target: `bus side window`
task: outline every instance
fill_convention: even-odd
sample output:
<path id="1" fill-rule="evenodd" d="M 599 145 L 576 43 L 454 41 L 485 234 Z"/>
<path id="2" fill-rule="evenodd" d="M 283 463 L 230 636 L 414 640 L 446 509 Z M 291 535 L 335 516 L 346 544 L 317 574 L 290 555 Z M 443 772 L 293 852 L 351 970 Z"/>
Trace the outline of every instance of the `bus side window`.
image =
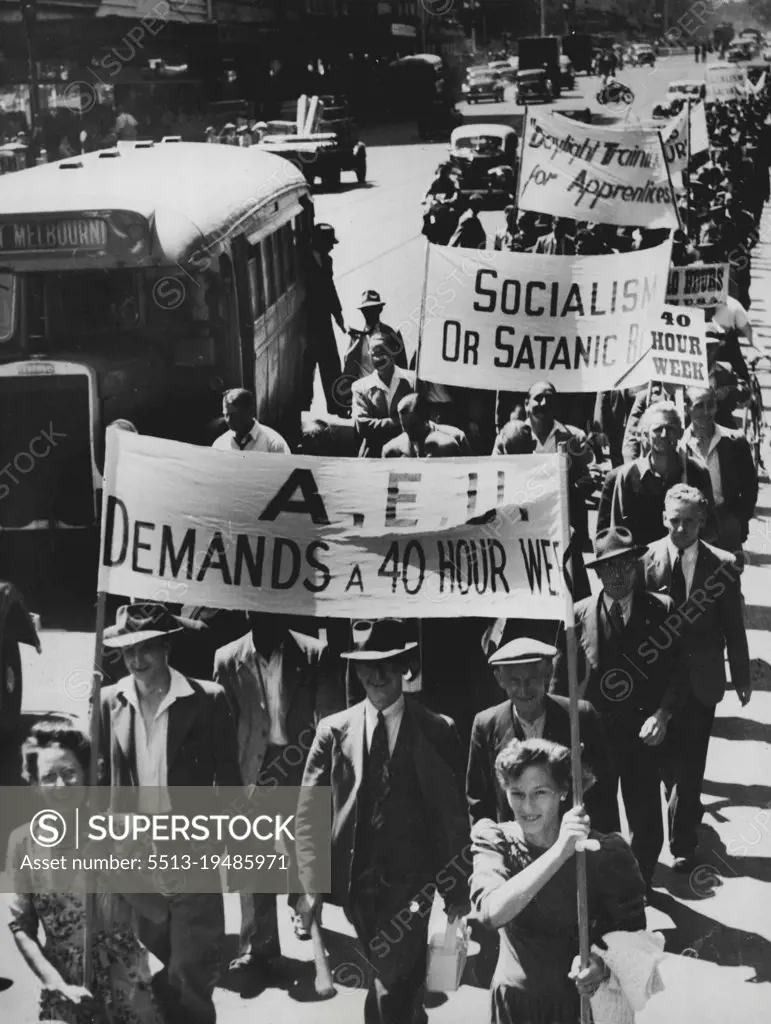
<path id="1" fill-rule="evenodd" d="M 263 261 L 261 244 L 257 244 L 249 247 L 247 262 L 252 317 L 255 322 L 264 314 L 266 306 L 263 276 Z"/>
<path id="2" fill-rule="evenodd" d="M 294 235 L 291 223 L 287 223 L 282 227 L 283 243 L 283 250 L 285 258 L 286 281 L 287 289 L 295 284 L 297 279 L 297 275 L 295 259 L 295 250 Z"/>
<path id="3" fill-rule="evenodd" d="M 273 246 L 273 251 L 277 293 L 277 297 L 281 297 L 285 293 L 287 285 L 286 285 L 285 262 L 283 234 L 280 228 L 271 235 Z"/>
<path id="4" fill-rule="evenodd" d="M 271 307 L 275 304 L 277 296 L 277 275 L 276 256 L 273 236 L 269 236 L 264 239 L 263 248 L 263 255 L 264 277 L 266 285 L 266 303 L 267 307 Z"/>

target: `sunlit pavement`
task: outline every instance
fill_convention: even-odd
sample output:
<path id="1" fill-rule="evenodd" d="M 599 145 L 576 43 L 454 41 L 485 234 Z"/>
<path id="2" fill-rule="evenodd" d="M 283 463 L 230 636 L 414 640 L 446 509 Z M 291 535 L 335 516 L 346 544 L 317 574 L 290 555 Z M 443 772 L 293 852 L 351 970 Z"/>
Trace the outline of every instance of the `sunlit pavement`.
<path id="1" fill-rule="evenodd" d="M 743 710 L 732 690 L 720 705 L 708 765 L 704 799 L 706 809 L 698 869 L 690 878 L 673 874 L 664 855 L 656 876 L 657 895 L 649 911 L 649 927 L 665 933 L 669 955 L 661 969 L 667 988 L 637 1017 L 641 1024 L 719 1024 L 768 1020 L 771 1009 L 771 652 L 771 487 L 764 477 L 748 547 L 750 557 L 743 584 L 756 687 L 751 703 Z M 365 131 L 370 167 L 368 188 L 345 183 L 339 192 L 316 196 L 317 219 L 333 222 L 341 241 L 334 258 L 346 318 L 355 325 L 357 300 L 364 288 L 378 288 L 387 302 L 383 319 L 403 328 L 409 349 L 414 348 L 425 246 L 420 231 L 420 200 L 447 145 L 420 143 L 406 126 L 385 126 Z M 311 945 L 294 939 L 285 909 L 279 911 L 286 978 L 284 988 L 271 988 L 251 999 L 223 987 L 216 991 L 219 1024 L 287 1023 L 344 1024 L 363 1021 L 364 994 L 361 985 L 365 964 L 340 910 L 326 907 L 324 923 L 339 995 L 327 1002 L 311 1002 L 313 973 Z M 25 650 L 25 714 L 29 717 L 52 711 L 86 714 L 93 635 L 84 632 L 44 630 L 42 656 Z M 36 1024 L 38 987 L 6 930 L 4 906 L 0 913 L 0 1023 Z M 663 97 L 670 79 L 703 78 L 704 66 L 685 56 L 662 60 L 656 70 L 631 69 L 620 76 L 637 94 L 630 117 L 646 117 Z M 752 313 L 758 346 L 771 354 L 771 213 L 766 212 L 761 243 L 755 251 Z M 487 1020 L 488 992 L 472 983 L 477 957 L 471 956 L 462 989 L 428 1011 L 432 1024 L 454 1024 Z M 510 102 L 470 108 L 474 120 L 516 117 L 522 110 Z M 227 956 L 234 955 L 239 922 L 238 899 L 226 898 Z M 592 105 L 599 79 L 578 78 L 579 93 L 563 100 L 567 107 Z M 0 750 L 0 783 L 16 782 L 14 759 Z M 771 373 L 761 376 L 771 406 Z M 436 907 L 435 928 L 444 928 L 440 908 Z M 487 215 L 488 229 L 498 225 L 496 215 Z"/>

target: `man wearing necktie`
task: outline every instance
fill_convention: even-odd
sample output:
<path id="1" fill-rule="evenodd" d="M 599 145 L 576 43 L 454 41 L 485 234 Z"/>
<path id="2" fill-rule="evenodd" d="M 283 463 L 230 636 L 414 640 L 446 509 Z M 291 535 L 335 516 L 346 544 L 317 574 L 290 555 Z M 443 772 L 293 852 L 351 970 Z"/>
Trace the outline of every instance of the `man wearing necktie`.
<path id="1" fill-rule="evenodd" d="M 640 558 L 647 547 L 635 544 L 630 531 L 620 527 L 598 532 L 595 542 L 595 559 L 586 566 L 595 570 L 603 587 L 600 592 L 575 604 L 575 623 L 578 657 L 579 695 L 593 705 L 601 715 L 609 746 L 608 752 L 610 788 L 617 795 L 619 782 L 632 838 L 631 844 L 649 891 L 664 838 L 661 808 L 661 778 L 660 747 L 666 735 L 670 719 L 684 699 L 684 667 L 680 639 L 667 631 L 667 617 L 673 610 L 672 598 L 650 592 L 639 586 Z M 552 690 L 565 695 L 569 691 L 565 633 L 561 626 L 557 640 L 558 652 L 553 666 Z M 616 799 L 616 818 L 610 830 L 621 830 Z"/>
<path id="2" fill-rule="evenodd" d="M 468 914 L 469 828 L 463 800 L 461 748 L 451 720 L 428 710 L 402 692 L 402 678 L 417 641 L 410 640 L 403 621 L 388 619 L 354 624 L 353 649 L 341 655 L 351 662 L 366 694 L 366 699 L 320 722 L 303 776 L 302 787 L 331 786 L 333 814 L 331 862 L 331 892 L 325 896 L 316 877 L 312 825 L 304 816 L 302 798 L 298 807 L 295 833 L 299 875 L 306 896 L 297 907 L 308 929 L 324 898 L 342 906 L 354 926 L 361 946 L 362 969 L 370 969 L 371 979 L 365 1006 L 365 1024 L 424 1024 L 427 1020 L 422 1000 L 427 962 L 427 929 L 436 890 L 443 896 L 446 914 L 452 919 Z"/>
<path id="3" fill-rule="evenodd" d="M 669 595 L 675 606 L 675 620 L 669 631 L 682 637 L 685 657 L 686 691 L 683 706 L 674 714 L 666 747 L 664 779 L 669 805 L 670 846 L 676 871 L 689 872 L 696 866 L 697 830 L 702 818 L 701 791 L 716 706 L 724 697 L 726 686 L 725 655 L 727 651 L 733 685 L 744 707 L 751 697 L 750 661 L 742 610 L 740 572 L 735 556 L 705 543 L 699 535 L 707 519 L 707 500 L 697 488 L 679 484 L 667 492 L 663 519 L 669 535 L 651 545 L 642 562 L 648 589 Z"/>
<path id="4" fill-rule="evenodd" d="M 290 454 L 289 445 L 279 433 L 256 420 L 256 408 L 254 395 L 246 389 L 236 388 L 228 391 L 223 395 L 223 417 L 229 429 L 213 441 L 212 447 L 219 450 L 251 451 Z"/>

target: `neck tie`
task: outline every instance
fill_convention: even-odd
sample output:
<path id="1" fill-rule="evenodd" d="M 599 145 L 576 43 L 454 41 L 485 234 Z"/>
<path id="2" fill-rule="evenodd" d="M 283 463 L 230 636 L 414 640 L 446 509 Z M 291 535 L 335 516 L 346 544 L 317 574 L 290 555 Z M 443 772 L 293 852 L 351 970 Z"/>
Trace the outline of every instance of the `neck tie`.
<path id="1" fill-rule="evenodd" d="M 687 595 L 686 584 L 682 564 L 682 556 L 678 553 L 672 568 L 671 581 L 670 583 L 669 594 L 677 608 L 686 602 Z"/>
<path id="2" fill-rule="evenodd" d="M 383 827 L 385 819 L 384 815 L 385 803 L 390 791 L 390 759 L 387 729 L 383 713 L 379 711 L 377 717 L 377 723 L 372 736 L 369 754 L 369 770 L 371 781 L 372 802 L 371 823 L 373 829 L 379 830 Z"/>
<path id="3" fill-rule="evenodd" d="M 625 625 L 622 607 L 619 602 L 613 601 L 610 608 L 610 620 L 614 631 L 618 634 L 622 633 Z"/>

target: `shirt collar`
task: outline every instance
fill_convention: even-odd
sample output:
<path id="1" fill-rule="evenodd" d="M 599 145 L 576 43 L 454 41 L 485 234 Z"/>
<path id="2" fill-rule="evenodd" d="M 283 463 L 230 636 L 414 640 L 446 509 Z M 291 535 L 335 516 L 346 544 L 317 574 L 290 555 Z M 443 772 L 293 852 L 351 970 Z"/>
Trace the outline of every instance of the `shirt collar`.
<path id="1" fill-rule="evenodd" d="M 684 550 L 679 550 L 673 543 L 670 537 L 667 537 L 667 544 L 670 560 L 670 564 L 673 565 L 678 555 L 681 557 L 681 562 L 689 565 L 695 561 L 698 554 L 698 539 L 694 543 Z"/>
<path id="2" fill-rule="evenodd" d="M 402 716 L 405 708 L 405 699 L 403 693 L 397 700 L 382 712 L 387 724 L 392 720 Z M 365 712 L 371 724 L 374 726 L 377 722 L 378 710 L 370 700 L 366 697 L 365 702 Z"/>
<path id="3" fill-rule="evenodd" d="M 157 717 L 171 705 L 176 700 L 193 694 L 193 690 L 185 676 L 177 670 L 170 667 L 169 669 L 171 678 L 169 690 L 159 706 L 155 717 Z M 137 710 L 139 709 L 139 697 L 136 686 L 136 682 L 133 676 L 129 676 L 124 688 L 124 692 L 130 704 Z"/>
<path id="4" fill-rule="evenodd" d="M 399 367 L 394 366 L 394 373 L 392 378 L 390 384 L 386 384 L 380 377 L 376 370 L 371 374 L 372 382 L 371 386 L 375 387 L 388 393 L 395 388 L 400 379 L 406 379 L 400 371 Z"/>
<path id="5" fill-rule="evenodd" d="M 605 605 L 608 613 L 615 602 L 620 605 L 625 622 L 628 622 L 631 612 L 634 596 L 634 591 L 632 591 L 623 598 L 616 601 L 603 591 Z"/>
<path id="6" fill-rule="evenodd" d="M 714 432 L 710 440 L 708 455 L 712 452 L 722 438 L 727 435 L 724 429 L 716 422 Z M 698 448 L 698 440 L 693 432 L 691 423 L 685 431 L 684 440 L 690 447 L 691 443 Z"/>

